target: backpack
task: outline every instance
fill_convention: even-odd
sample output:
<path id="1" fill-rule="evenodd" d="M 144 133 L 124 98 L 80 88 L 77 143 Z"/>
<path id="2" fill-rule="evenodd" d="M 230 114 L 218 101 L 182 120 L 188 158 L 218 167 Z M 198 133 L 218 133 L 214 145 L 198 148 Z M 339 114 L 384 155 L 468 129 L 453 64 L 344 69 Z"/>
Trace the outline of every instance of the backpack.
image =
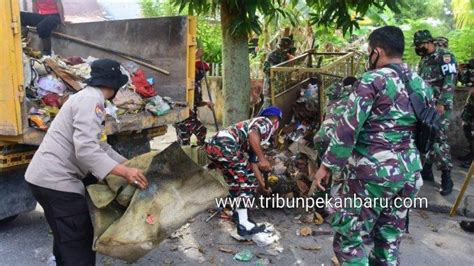
<path id="1" fill-rule="evenodd" d="M 438 136 L 439 130 L 439 122 L 440 118 L 435 108 L 430 105 L 427 100 L 423 101 L 416 94 L 411 87 L 409 83 L 409 78 L 404 74 L 402 72 L 399 66 L 392 64 L 385 66 L 392 69 L 397 72 L 398 75 L 402 80 L 409 94 L 409 98 L 411 105 L 414 109 L 415 115 L 418 121 L 417 126 L 415 133 L 415 144 L 418 149 L 420 153 L 425 154 L 429 152 L 432 148 Z"/>

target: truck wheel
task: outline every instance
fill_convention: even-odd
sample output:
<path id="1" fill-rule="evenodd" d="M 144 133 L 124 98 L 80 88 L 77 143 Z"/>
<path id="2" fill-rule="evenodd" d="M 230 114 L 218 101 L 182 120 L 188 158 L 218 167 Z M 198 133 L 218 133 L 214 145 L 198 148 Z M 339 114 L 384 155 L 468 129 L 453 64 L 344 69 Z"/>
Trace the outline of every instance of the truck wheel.
<path id="1" fill-rule="evenodd" d="M 36 208 L 37 203 L 31 191 L 26 182 L 24 177 L 26 168 L 21 168 L 0 173 L 0 221 L 8 220 L 9 221 L 14 219 L 18 214 L 31 211 Z"/>
<path id="2" fill-rule="evenodd" d="M 4 226 L 5 225 L 9 224 L 11 222 L 16 218 L 17 218 L 18 215 L 14 215 L 9 217 L 8 217 L 0 220 L 0 225 Z"/>

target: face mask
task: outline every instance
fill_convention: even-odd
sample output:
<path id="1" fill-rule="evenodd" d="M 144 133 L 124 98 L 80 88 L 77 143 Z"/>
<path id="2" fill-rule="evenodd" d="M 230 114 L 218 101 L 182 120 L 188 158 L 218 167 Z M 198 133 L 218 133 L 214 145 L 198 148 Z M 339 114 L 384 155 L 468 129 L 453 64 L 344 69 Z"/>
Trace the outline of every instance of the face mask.
<path id="1" fill-rule="evenodd" d="M 424 47 L 417 47 L 416 46 L 415 51 L 418 56 L 425 56 L 428 52 L 428 50 Z"/>
<path id="2" fill-rule="evenodd" d="M 372 50 L 367 61 L 366 62 L 365 67 L 365 71 L 370 71 L 376 69 L 376 65 L 379 59 L 379 53 L 376 49 L 372 49 Z M 371 59 L 374 54 L 376 54 L 376 57 L 374 62 L 372 64 Z"/>

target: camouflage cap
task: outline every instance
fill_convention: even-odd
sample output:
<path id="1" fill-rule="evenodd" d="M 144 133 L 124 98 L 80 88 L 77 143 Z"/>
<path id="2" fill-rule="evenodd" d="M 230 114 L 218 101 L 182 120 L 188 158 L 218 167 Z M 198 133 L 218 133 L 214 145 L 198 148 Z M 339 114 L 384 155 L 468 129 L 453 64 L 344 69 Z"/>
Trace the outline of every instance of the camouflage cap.
<path id="1" fill-rule="evenodd" d="M 432 35 L 431 34 L 429 30 L 420 30 L 416 32 L 415 32 L 413 41 L 414 43 L 414 45 L 419 45 L 419 44 L 433 41 Z"/>
<path id="2" fill-rule="evenodd" d="M 290 48 L 291 46 L 292 41 L 291 39 L 287 37 L 284 37 L 280 39 L 279 43 L 279 47 L 282 48 Z"/>

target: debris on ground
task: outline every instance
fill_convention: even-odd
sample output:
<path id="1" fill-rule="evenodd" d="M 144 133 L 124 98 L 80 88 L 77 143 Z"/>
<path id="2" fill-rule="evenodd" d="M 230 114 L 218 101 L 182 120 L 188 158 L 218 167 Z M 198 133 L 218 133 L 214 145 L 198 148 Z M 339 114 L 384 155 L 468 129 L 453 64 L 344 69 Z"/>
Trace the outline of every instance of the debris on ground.
<path id="1" fill-rule="evenodd" d="M 234 259 L 238 261 L 248 262 L 249 261 L 252 259 L 253 255 L 251 251 L 247 249 L 245 249 L 239 252 L 234 255 Z"/>
<path id="2" fill-rule="evenodd" d="M 218 250 L 222 252 L 232 254 L 236 254 L 236 253 L 232 248 L 224 247 L 219 247 Z"/>
<path id="3" fill-rule="evenodd" d="M 299 232 L 299 236 L 305 237 L 308 236 L 312 235 L 313 231 L 310 227 L 306 226 L 304 227 L 303 227 L 297 232 Z"/>
<path id="4" fill-rule="evenodd" d="M 311 251 L 317 251 L 322 249 L 323 248 L 319 245 L 315 244 L 313 245 L 304 245 L 300 246 L 301 249 Z"/>
<path id="5" fill-rule="evenodd" d="M 271 263 L 271 261 L 267 258 L 262 258 L 264 259 L 260 259 L 256 261 L 255 265 L 257 266 L 270 265 Z"/>
<path id="6" fill-rule="evenodd" d="M 331 258 L 331 262 L 333 263 L 333 266 L 340 266 L 340 264 L 336 256 L 334 256 Z"/>
<path id="7" fill-rule="evenodd" d="M 314 223 L 317 225 L 320 225 L 324 223 L 324 219 L 320 213 L 316 212 L 314 213 L 315 215 Z"/>

